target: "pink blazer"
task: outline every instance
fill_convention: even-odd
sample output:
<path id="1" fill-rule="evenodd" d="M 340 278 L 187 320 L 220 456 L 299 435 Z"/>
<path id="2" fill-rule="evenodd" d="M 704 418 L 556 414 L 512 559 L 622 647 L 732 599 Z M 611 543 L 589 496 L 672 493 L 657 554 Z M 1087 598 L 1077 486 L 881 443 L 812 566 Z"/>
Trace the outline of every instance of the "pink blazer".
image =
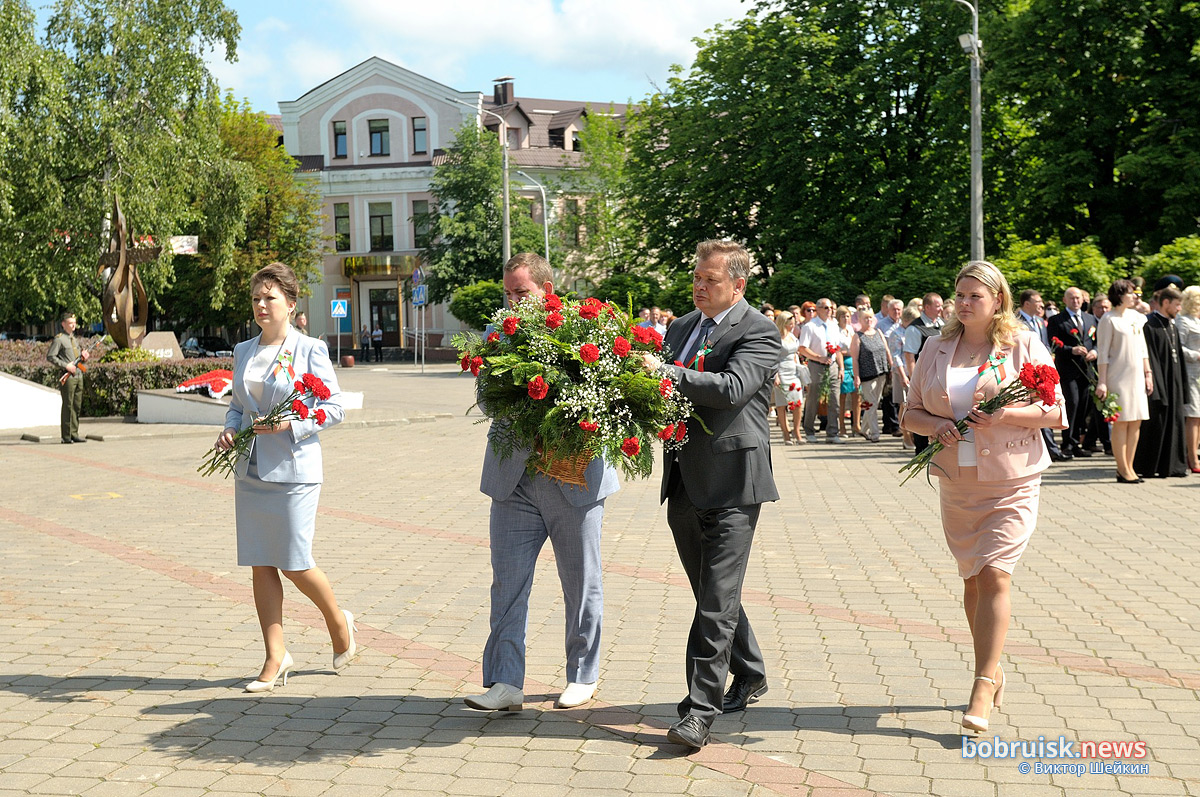
<path id="1" fill-rule="evenodd" d="M 1050 459 L 1039 429 L 1030 429 L 1007 424 L 975 429 L 975 440 L 979 481 L 998 481 L 1019 478 L 1039 473 L 1048 467 Z M 947 389 L 950 363 L 957 341 L 939 337 L 928 339 L 917 363 L 909 389 L 907 406 L 944 418 L 954 418 Z M 995 397 L 1003 385 L 1016 378 L 1024 362 L 1054 365 L 1051 355 L 1039 339 L 1027 330 L 1020 330 L 1012 346 L 995 349 L 991 355 L 1006 354 L 1007 358 L 998 373 L 989 367 L 979 378 L 976 392 L 982 392 L 985 399 Z M 953 479 L 959 476 L 956 448 L 948 447 L 934 456 L 932 474 Z M 1065 429 L 1065 402 L 1060 388 L 1056 388 L 1056 404 L 1061 411 L 1059 424 L 1050 428 Z M 1052 410 L 1039 404 L 1047 414 Z"/>

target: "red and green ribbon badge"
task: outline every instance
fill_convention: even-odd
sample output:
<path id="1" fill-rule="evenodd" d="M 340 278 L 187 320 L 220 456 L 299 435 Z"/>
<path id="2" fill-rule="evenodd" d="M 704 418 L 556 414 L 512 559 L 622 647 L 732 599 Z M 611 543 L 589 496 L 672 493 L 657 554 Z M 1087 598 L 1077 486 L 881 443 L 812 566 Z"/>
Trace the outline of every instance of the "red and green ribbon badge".
<path id="1" fill-rule="evenodd" d="M 281 371 L 286 371 L 289 381 L 295 381 L 295 373 L 293 365 L 294 356 L 292 350 L 282 350 L 276 362 L 273 374 L 277 378 Z"/>
<path id="2" fill-rule="evenodd" d="M 707 354 L 712 351 L 712 346 L 706 341 L 704 345 L 685 367 L 700 372 L 704 372 L 704 359 Z"/>
<path id="3" fill-rule="evenodd" d="M 1005 377 L 1003 370 L 1003 366 L 1007 359 L 1007 354 L 1000 353 L 989 357 L 985 363 L 980 366 L 977 373 L 982 375 L 986 369 L 991 369 L 998 385 L 1000 385 Z"/>

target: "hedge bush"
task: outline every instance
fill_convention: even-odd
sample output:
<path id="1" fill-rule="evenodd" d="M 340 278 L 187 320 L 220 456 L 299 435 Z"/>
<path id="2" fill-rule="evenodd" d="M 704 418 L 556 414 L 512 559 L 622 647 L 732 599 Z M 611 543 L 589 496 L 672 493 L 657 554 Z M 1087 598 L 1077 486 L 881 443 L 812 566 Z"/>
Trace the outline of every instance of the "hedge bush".
<path id="1" fill-rule="evenodd" d="M 98 362 L 94 358 L 87 366 L 81 413 L 85 417 L 100 417 L 136 415 L 138 390 L 172 389 L 182 382 L 215 369 L 232 370 L 232 358 L 198 358 L 177 361 L 131 362 Z M 62 370 L 45 359 L 49 343 L 36 344 L 17 341 L 0 346 L 0 371 L 56 389 Z"/>

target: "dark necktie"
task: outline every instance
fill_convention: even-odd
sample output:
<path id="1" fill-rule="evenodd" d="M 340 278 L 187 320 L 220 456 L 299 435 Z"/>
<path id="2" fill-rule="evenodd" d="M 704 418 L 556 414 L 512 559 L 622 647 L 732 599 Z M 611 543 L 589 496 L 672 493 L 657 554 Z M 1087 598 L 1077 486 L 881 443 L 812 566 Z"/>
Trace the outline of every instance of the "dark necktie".
<path id="1" fill-rule="evenodd" d="M 698 352 L 701 351 L 711 332 L 716 324 L 712 319 L 705 317 L 700 325 L 700 331 L 693 344 L 682 360 L 685 366 L 689 365 Z"/>

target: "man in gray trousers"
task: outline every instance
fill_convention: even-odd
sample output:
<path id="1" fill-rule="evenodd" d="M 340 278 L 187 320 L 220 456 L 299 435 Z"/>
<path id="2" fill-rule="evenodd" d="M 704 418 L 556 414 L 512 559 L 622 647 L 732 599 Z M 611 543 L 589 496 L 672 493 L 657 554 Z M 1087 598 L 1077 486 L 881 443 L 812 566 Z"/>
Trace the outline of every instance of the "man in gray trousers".
<path id="1" fill-rule="evenodd" d="M 739 599 L 761 503 L 778 499 L 770 458 L 768 415 L 772 379 L 781 358 L 780 336 L 774 324 L 749 306 L 743 297 L 751 263 L 746 249 L 730 241 L 705 241 L 697 247 L 692 294 L 697 309 L 670 325 L 664 343 L 678 359 L 676 365 L 664 365 L 651 355 L 644 355 L 644 366 L 671 376 L 709 430 L 690 420 L 687 440 L 683 450 L 666 453 L 660 500 L 667 501 L 667 520 L 697 603 L 686 649 L 687 696 L 676 707 L 681 720 L 668 730 L 668 739 L 698 750 L 708 742 L 712 723 L 719 713 L 739 711 L 768 691 L 763 658 Z M 729 672 L 735 677 L 723 697 Z"/>
<path id="2" fill-rule="evenodd" d="M 547 538 L 553 547 L 564 598 L 566 617 L 567 687 L 555 703 L 562 709 L 590 702 L 597 686 L 603 600 L 600 543 L 605 498 L 620 489 L 616 471 L 601 458 L 593 459 L 585 473 L 586 487 L 563 484 L 541 474 L 529 475 L 525 468 L 530 449 L 519 449 L 503 460 L 494 453 L 491 442 L 496 427 L 489 430 L 480 490 L 492 498 L 490 517 L 490 543 L 492 572 L 490 630 L 483 657 L 483 680 L 488 692 L 464 699 L 469 707 L 482 710 L 520 711 L 524 700 L 525 648 L 529 597 L 537 558 Z M 503 283 L 509 305 L 531 296 L 541 298 L 553 292 L 550 264 L 537 254 L 519 253 L 505 265 Z"/>

